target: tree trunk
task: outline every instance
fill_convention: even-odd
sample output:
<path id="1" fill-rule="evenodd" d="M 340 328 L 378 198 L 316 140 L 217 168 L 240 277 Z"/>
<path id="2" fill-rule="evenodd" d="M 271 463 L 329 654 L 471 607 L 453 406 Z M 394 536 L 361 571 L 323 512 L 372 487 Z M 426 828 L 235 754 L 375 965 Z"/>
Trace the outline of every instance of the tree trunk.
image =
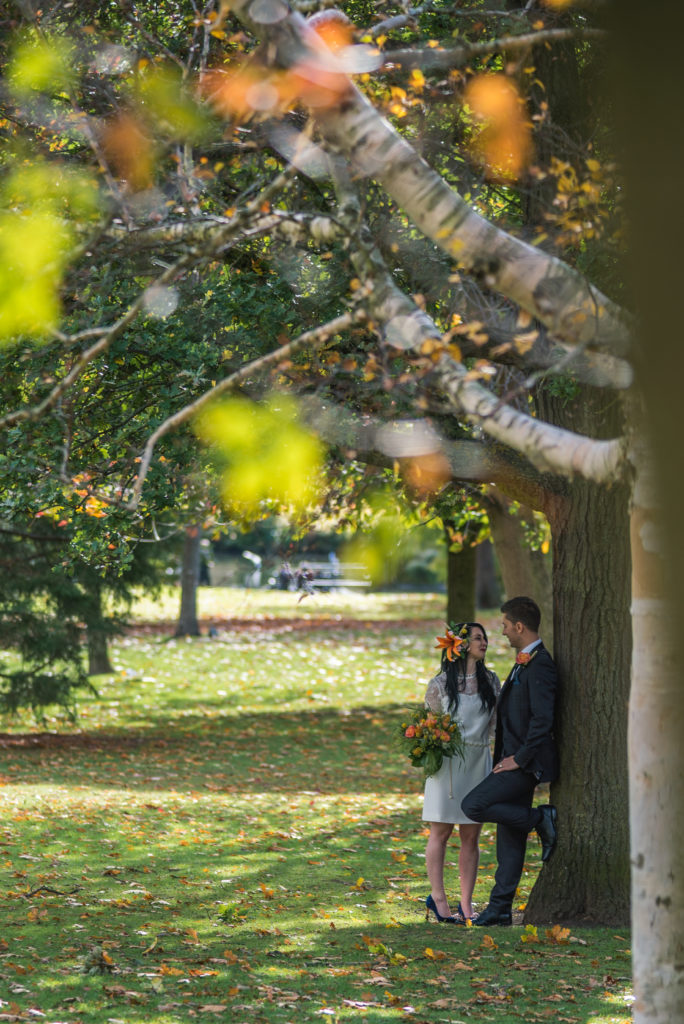
<path id="1" fill-rule="evenodd" d="M 474 621 L 475 615 L 476 547 L 469 545 L 465 545 L 459 550 L 451 550 L 450 543 L 449 528 L 445 522 L 445 534 L 447 546 L 447 622 L 457 622 Z"/>
<path id="2" fill-rule="evenodd" d="M 500 608 L 502 593 L 492 541 L 484 541 L 476 546 L 476 586 L 475 601 L 476 609 Z"/>
<path id="3" fill-rule="evenodd" d="M 105 625 L 102 604 L 102 590 L 98 585 L 94 585 L 89 591 L 89 610 L 86 625 L 88 660 L 88 676 L 113 673 L 113 671 L 108 652 L 108 632 Z"/>
<path id="4" fill-rule="evenodd" d="M 553 602 L 550 569 L 542 552 L 530 550 L 519 516 L 511 514 L 507 500 L 490 487 L 484 500 L 487 511 L 492 537 L 501 571 L 506 599 L 523 595 L 531 597 L 538 603 L 542 613 L 542 625 L 547 648 L 553 650 Z"/>
<path id="5" fill-rule="evenodd" d="M 185 533 L 181 578 L 181 603 L 179 619 L 174 636 L 199 636 L 200 632 L 197 614 L 197 590 L 199 578 L 201 529 L 197 525 L 187 527 Z"/>
<path id="6" fill-rule="evenodd" d="M 617 44 L 613 49 L 611 102 L 620 128 L 630 207 L 631 264 L 625 285 L 638 316 L 640 340 L 639 375 L 652 442 L 648 449 L 638 447 L 643 442 L 644 414 L 631 415 L 635 477 L 632 523 L 634 655 L 629 734 L 630 803 L 632 856 L 634 1024 L 667 1024 L 684 1020 L 684 846 L 681 813 L 684 802 L 684 683 L 675 615 L 679 610 L 684 569 L 684 538 L 682 530 L 684 482 L 678 449 L 684 432 L 681 259 L 684 213 L 681 197 L 681 169 L 684 158 L 684 127 L 681 116 L 684 80 L 680 69 L 682 10 L 660 0 L 649 5 L 648 18 L 637 0 L 611 4 Z"/>
<path id="7" fill-rule="evenodd" d="M 625 485 L 608 489 L 580 480 L 567 485 L 567 494 L 550 502 L 547 512 L 552 531 L 554 551 L 553 575 L 555 656 L 560 682 L 556 713 L 561 775 L 551 788 L 551 801 L 558 808 L 559 834 L 557 850 L 539 875 L 528 904 L 526 920 L 533 923 L 565 921 L 623 926 L 629 922 L 629 872 L 627 744 L 627 706 L 629 694 L 631 644 L 628 491 Z M 589 429 L 598 422 L 609 430 L 617 412 L 609 397 L 589 390 L 572 406 L 543 401 L 549 412 Z"/>
<path id="8" fill-rule="evenodd" d="M 684 1006 L 684 943 L 682 932 L 684 849 L 674 823 L 682 808 L 681 750 L 684 733 L 684 692 L 679 678 L 675 620 L 666 599 L 661 542 L 662 521 L 651 454 L 643 432 L 636 435 L 633 449 L 636 474 L 632 514 L 633 589 L 632 594 L 634 648 L 629 719 L 629 764 L 635 988 L 635 1019 L 642 1024 L 660 1024 L 681 1019 Z"/>

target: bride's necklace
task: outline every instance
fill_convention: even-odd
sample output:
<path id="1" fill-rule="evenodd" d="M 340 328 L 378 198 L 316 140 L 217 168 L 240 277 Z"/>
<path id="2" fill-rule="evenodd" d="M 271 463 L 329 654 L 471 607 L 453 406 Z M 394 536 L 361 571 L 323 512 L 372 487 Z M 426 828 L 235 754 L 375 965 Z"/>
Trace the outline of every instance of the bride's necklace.
<path id="1" fill-rule="evenodd" d="M 465 679 L 472 679 L 476 678 L 477 674 L 478 673 L 475 672 L 471 673 L 466 673 L 465 675 Z"/>

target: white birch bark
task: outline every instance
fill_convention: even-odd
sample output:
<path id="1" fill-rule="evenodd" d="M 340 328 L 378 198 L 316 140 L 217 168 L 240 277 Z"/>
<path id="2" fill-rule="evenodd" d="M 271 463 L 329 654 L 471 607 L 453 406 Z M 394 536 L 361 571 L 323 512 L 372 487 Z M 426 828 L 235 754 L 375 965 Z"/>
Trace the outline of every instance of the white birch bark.
<path id="1" fill-rule="evenodd" d="M 616 481 L 622 474 L 625 462 L 625 446 L 621 439 L 598 441 L 549 424 L 517 410 L 497 398 L 446 352 L 437 361 L 436 372 L 441 390 L 453 400 L 455 409 L 493 438 L 513 448 L 528 459 L 539 471 L 556 473 L 571 478 L 576 474 L 599 483 Z M 358 244 L 351 248 L 350 257 L 358 273 L 370 285 L 368 302 L 373 319 L 382 321 L 389 340 L 395 346 L 418 349 L 423 342 L 442 338 L 439 330 L 430 317 L 399 289 L 392 278 L 368 230 L 362 224 L 358 229 Z M 340 165 L 333 165 L 334 180 L 341 203 L 340 220 L 353 223 L 359 212 L 358 201 Z"/>
<path id="2" fill-rule="evenodd" d="M 631 347 L 631 334 L 626 315 L 578 272 L 558 259 L 502 231 L 474 211 L 415 151 L 350 81 L 335 107 L 314 111 L 321 132 L 336 147 L 343 151 L 358 174 L 375 178 L 408 214 L 416 226 L 462 267 L 544 323 L 556 339 L 570 345 L 580 343 L 624 357 Z M 313 78 L 325 68 L 335 73 L 335 57 L 306 25 L 301 15 L 291 14 L 274 25 L 263 26 L 250 18 L 251 0 L 231 0 L 230 8 L 255 35 L 268 40 L 280 66 L 298 65 L 298 74 L 305 75 L 308 64 Z"/>
<path id="3" fill-rule="evenodd" d="M 469 375 L 465 368 L 447 356 L 443 356 L 437 367 L 440 384 L 455 401 L 470 421 L 479 425 L 489 436 L 512 447 L 527 458 L 539 471 L 556 473 L 571 478 L 577 475 L 598 483 L 609 483 L 620 478 L 625 464 L 626 446 L 622 439 L 598 441 L 552 425 L 520 412 L 502 402 Z"/>
<path id="4" fill-rule="evenodd" d="M 667 556 L 653 471 L 653 460 L 642 425 L 630 453 L 636 470 L 631 521 L 633 658 L 628 734 L 632 887 L 633 957 L 635 1001 L 633 1011 L 635 1024 L 671 1024 L 684 1018 L 684 850 L 676 823 L 684 806 L 684 777 L 679 769 L 684 733 L 684 692 L 680 677 L 677 627 L 665 596 L 663 559 Z"/>

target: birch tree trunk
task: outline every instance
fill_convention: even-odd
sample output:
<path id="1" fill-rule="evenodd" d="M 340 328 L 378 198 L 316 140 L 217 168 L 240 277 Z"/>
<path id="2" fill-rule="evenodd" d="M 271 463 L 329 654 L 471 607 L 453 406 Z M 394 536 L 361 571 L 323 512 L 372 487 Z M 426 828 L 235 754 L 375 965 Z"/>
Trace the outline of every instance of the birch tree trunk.
<path id="1" fill-rule="evenodd" d="M 684 433 L 681 254 L 684 231 L 684 207 L 681 201 L 681 170 L 684 165 L 684 125 L 681 116 L 684 93 L 681 63 L 682 10 L 660 0 L 652 0 L 645 18 L 643 5 L 634 0 L 612 4 L 616 44 L 613 71 L 614 107 L 619 125 L 630 200 L 632 252 L 627 287 L 639 314 L 641 359 L 639 374 L 645 409 L 631 414 L 635 479 L 631 529 L 632 544 L 634 657 L 629 722 L 629 758 L 631 825 L 633 949 L 635 1003 L 633 1009 L 635 1024 L 672 1024 L 684 1020 L 684 833 L 681 814 L 684 803 L 684 674 L 678 618 L 684 575 L 684 536 L 682 530 L 684 487 L 680 448 Z M 651 439 L 648 449 L 644 438 L 645 416 Z"/>
<path id="2" fill-rule="evenodd" d="M 636 472 L 631 522 L 633 571 L 632 602 L 634 648 L 629 716 L 629 763 L 635 1000 L 634 1015 L 639 1024 L 663 1024 L 684 1018 L 684 848 L 678 823 L 682 808 L 682 746 L 684 734 L 684 701 L 675 621 L 666 600 L 662 522 L 652 458 L 642 432 L 636 436 L 633 454 Z"/>

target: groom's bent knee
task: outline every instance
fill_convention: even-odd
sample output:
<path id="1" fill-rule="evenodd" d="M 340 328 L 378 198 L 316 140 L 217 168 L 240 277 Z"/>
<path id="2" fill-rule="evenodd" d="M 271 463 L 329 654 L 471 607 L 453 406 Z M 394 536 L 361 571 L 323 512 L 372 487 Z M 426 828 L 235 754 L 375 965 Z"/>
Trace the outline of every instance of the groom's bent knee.
<path id="1" fill-rule="evenodd" d="M 462 801 L 461 806 L 463 813 L 470 819 L 477 822 L 483 820 L 482 815 L 484 808 L 484 801 L 478 798 L 477 791 L 475 790 L 467 794 Z"/>

